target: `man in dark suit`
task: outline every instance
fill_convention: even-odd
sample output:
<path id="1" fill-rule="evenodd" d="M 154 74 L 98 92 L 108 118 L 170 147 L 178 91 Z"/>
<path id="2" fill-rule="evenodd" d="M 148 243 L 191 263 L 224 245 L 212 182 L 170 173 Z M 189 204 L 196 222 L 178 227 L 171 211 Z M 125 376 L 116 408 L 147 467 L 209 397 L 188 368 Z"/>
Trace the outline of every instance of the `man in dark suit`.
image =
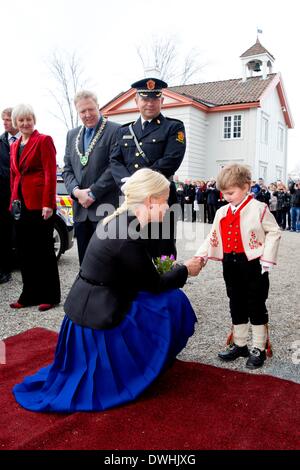
<path id="1" fill-rule="evenodd" d="M 63 176 L 67 189 L 74 200 L 73 208 L 74 212 L 75 233 L 77 240 L 79 259 L 81 265 L 89 241 L 100 219 L 113 210 L 118 206 L 119 190 L 112 176 L 109 166 L 109 156 L 115 143 L 115 135 L 119 125 L 108 121 L 100 113 L 97 98 L 91 91 L 81 91 L 74 97 L 74 103 L 83 125 L 68 132 L 65 154 Z"/>
<path id="2" fill-rule="evenodd" d="M 7 108 L 2 111 L 1 116 L 3 121 L 5 132 L 0 137 L 0 284 L 8 282 L 11 278 L 12 260 L 12 228 L 13 226 L 12 217 L 9 210 L 10 198 L 10 146 L 19 136 L 18 130 L 13 127 L 11 118 L 12 108 Z"/>
<path id="3" fill-rule="evenodd" d="M 121 187 L 124 180 L 140 168 L 147 167 L 160 172 L 170 180 L 170 188 L 169 207 L 177 203 L 176 187 L 172 177 L 179 167 L 184 157 L 186 146 L 184 125 L 182 121 L 165 117 L 160 113 L 163 102 L 162 89 L 167 87 L 167 82 L 154 78 L 145 78 L 130 85 L 137 90 L 136 103 L 141 115 L 137 121 L 123 125 L 118 131 L 116 144 L 111 155 L 111 170 L 117 184 Z M 179 212 L 166 214 L 165 223 L 159 227 L 159 243 L 153 243 L 152 257 L 163 255 L 176 255 L 175 234 L 175 221 L 180 212 L 180 207 Z M 167 227 L 166 221 L 170 221 Z"/>

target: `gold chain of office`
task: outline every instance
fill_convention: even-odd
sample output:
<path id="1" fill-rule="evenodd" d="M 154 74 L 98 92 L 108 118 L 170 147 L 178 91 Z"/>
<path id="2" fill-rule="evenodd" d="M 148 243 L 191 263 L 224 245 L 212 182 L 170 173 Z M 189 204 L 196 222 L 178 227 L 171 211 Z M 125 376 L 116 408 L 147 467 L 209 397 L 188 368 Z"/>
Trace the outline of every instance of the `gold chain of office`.
<path id="1" fill-rule="evenodd" d="M 83 127 L 82 125 L 77 136 L 76 141 L 76 146 L 75 144 L 76 151 L 80 159 L 82 166 L 84 166 L 88 163 L 89 157 L 95 146 L 97 142 L 100 138 L 103 132 L 107 122 L 107 118 L 103 117 L 101 125 L 98 130 L 97 132 L 91 141 L 85 153 L 86 154 L 82 154 L 79 149 L 79 145 L 80 139 L 84 129 L 84 125 Z"/>

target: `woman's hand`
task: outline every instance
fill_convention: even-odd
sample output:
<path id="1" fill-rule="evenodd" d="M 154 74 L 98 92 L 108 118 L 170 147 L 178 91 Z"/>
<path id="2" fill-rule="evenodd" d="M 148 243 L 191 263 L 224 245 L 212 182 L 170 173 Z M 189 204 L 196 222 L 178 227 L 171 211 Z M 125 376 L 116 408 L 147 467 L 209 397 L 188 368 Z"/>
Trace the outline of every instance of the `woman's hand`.
<path id="1" fill-rule="evenodd" d="M 44 207 L 42 209 L 42 216 L 44 219 L 45 220 L 49 219 L 53 214 L 53 210 L 52 208 Z"/>
<path id="2" fill-rule="evenodd" d="M 203 266 L 203 264 L 200 258 L 198 257 L 194 257 L 184 262 L 184 265 L 187 267 L 189 276 L 197 276 L 202 268 Z"/>

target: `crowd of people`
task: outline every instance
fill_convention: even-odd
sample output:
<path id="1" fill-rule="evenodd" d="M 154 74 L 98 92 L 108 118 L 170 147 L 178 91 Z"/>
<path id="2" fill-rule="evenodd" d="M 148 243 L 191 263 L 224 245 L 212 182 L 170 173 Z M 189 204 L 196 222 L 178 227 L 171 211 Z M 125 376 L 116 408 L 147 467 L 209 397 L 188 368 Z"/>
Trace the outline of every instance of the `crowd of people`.
<path id="1" fill-rule="evenodd" d="M 266 203 L 281 229 L 300 233 L 300 180 L 293 181 L 290 177 L 286 185 L 281 181 L 271 183 L 267 186 L 261 177 L 256 181 L 252 181 L 250 191 L 254 198 L 261 202 Z M 197 221 L 212 224 L 217 210 L 227 203 L 223 195 L 221 190 L 216 187 L 216 180 L 212 179 L 207 181 L 200 180 L 180 182 L 176 182 L 177 199 L 181 209 L 181 216 L 182 220 L 193 222 Z"/>

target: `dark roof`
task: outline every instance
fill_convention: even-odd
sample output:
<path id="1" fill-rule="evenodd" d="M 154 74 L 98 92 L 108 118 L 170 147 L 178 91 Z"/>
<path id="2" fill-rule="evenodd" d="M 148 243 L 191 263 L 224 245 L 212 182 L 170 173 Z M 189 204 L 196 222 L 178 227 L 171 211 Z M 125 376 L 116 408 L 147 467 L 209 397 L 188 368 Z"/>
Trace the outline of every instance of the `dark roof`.
<path id="1" fill-rule="evenodd" d="M 248 57 L 257 55 L 267 53 L 275 60 L 274 56 L 263 47 L 258 38 L 257 37 L 256 43 L 244 52 L 240 57 Z"/>
<path id="2" fill-rule="evenodd" d="M 191 98 L 208 106 L 218 106 L 243 103 L 258 102 L 262 94 L 274 78 L 276 74 L 269 74 L 265 80 L 260 76 L 247 78 L 243 83 L 242 78 L 219 81 L 169 87 L 169 90 Z"/>

